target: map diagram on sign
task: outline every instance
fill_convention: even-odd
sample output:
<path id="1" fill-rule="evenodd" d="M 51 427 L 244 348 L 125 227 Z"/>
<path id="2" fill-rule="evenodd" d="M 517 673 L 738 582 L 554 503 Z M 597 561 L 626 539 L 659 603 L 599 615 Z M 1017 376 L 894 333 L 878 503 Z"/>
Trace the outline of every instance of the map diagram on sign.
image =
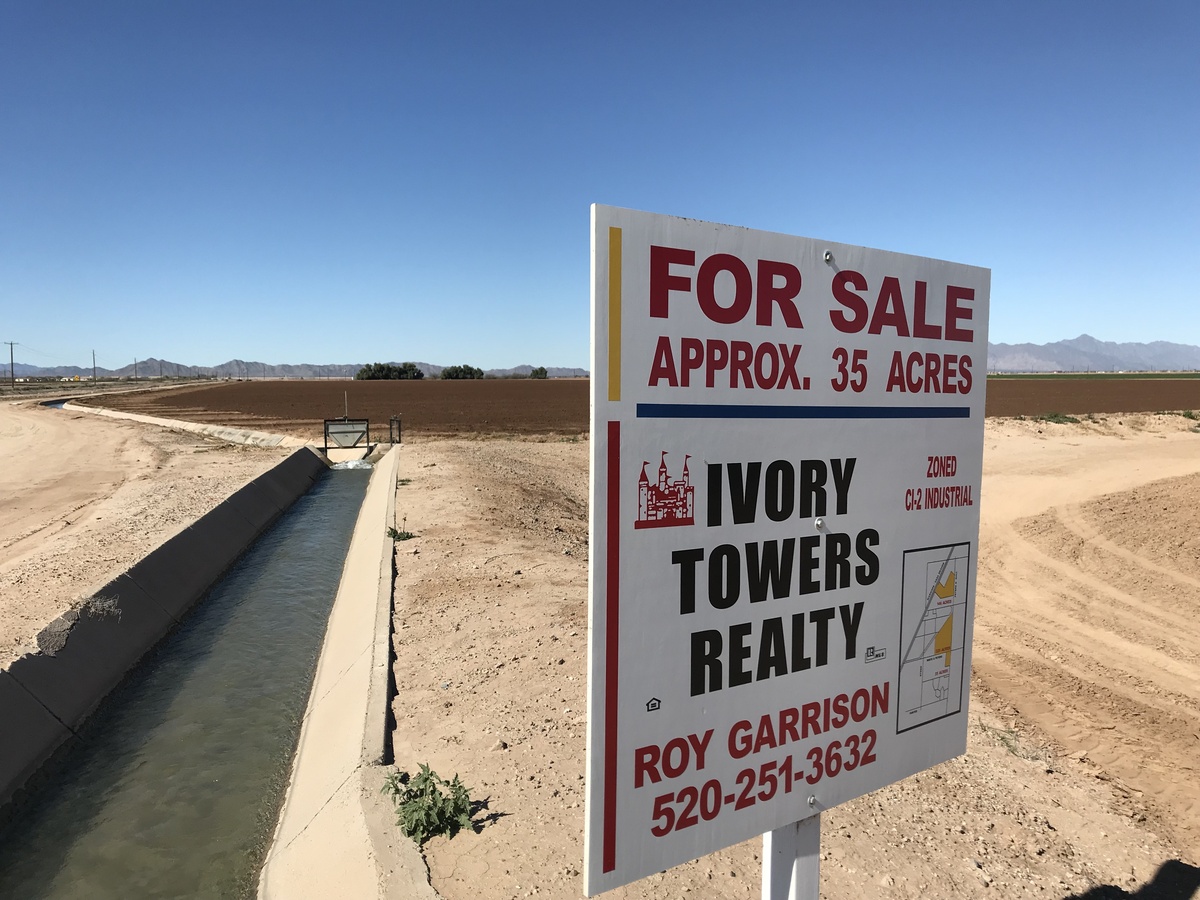
<path id="1" fill-rule="evenodd" d="M 961 712 L 963 698 L 964 640 L 967 617 L 967 595 L 970 571 L 970 543 L 962 543 L 904 552 L 901 613 L 900 668 L 898 682 L 897 733 Z"/>

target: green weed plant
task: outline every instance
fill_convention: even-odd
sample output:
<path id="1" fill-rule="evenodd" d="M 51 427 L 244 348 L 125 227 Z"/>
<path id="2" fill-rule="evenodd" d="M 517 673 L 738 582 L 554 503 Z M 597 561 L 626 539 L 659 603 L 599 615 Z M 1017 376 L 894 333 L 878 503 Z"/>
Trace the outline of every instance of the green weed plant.
<path id="1" fill-rule="evenodd" d="M 393 541 L 405 541 L 416 537 L 417 535 L 411 532 L 406 529 L 406 516 L 402 521 L 401 529 L 398 529 L 393 526 L 388 527 L 386 533 Z"/>
<path id="2" fill-rule="evenodd" d="M 422 763 L 416 776 L 404 771 L 390 775 L 381 792 L 391 795 L 396 807 L 398 825 L 403 833 L 422 845 L 431 837 L 444 834 L 452 838 L 462 829 L 472 827 L 470 790 L 460 782 L 457 773 L 449 783 L 433 772 L 427 764 Z"/>

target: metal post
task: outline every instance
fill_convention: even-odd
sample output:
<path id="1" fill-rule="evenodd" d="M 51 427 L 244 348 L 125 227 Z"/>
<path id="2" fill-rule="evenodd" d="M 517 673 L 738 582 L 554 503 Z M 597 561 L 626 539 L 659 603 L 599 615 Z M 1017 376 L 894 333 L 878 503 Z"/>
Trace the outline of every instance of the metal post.
<path id="1" fill-rule="evenodd" d="M 763 834 L 762 900 L 819 900 L 820 813 L 803 820 Z"/>

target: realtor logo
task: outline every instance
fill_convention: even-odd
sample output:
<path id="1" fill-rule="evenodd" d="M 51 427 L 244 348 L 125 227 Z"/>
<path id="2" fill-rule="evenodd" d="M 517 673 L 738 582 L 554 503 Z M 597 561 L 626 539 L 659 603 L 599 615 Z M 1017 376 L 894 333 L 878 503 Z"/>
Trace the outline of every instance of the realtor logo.
<path id="1" fill-rule="evenodd" d="M 681 478 L 671 482 L 665 458 L 668 452 L 662 450 L 657 482 L 651 483 L 646 472 L 649 461 L 643 462 L 638 484 L 639 498 L 636 528 L 681 526 L 694 524 L 694 487 L 691 483 L 688 462 L 690 455 L 685 455 Z"/>

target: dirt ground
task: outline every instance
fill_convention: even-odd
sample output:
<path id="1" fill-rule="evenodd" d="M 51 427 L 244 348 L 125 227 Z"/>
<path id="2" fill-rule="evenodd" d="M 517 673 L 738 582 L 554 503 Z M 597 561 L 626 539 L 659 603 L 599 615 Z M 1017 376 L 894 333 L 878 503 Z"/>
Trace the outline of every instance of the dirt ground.
<path id="1" fill-rule="evenodd" d="M 822 897 L 1087 897 L 1179 900 L 1200 887 L 1200 650 L 1200 434 L 1186 417 L 1121 414 L 1066 425 L 1012 420 L 988 420 L 968 755 L 823 815 Z M 402 452 L 397 512 L 403 528 L 418 535 L 397 545 L 395 754 L 402 768 L 426 761 L 443 774 L 459 773 L 482 802 L 480 832 L 432 840 L 424 847 L 433 885 L 446 898 L 576 897 L 581 886 L 587 613 L 587 441 L 582 429 L 558 420 L 553 438 L 435 439 L 413 431 Z M 143 426 L 22 404 L 0 403 L 0 497 L 0 667 L 10 661 L 47 620 L 278 460 L 286 451 L 238 448 Z M 753 840 L 614 892 L 626 897 L 745 897 L 758 896 L 761 844 Z M 504 431 L 505 420 L 492 415 L 485 430 Z M 279 431 L 276 420 L 255 419 L 259 428 Z"/>
<path id="2" fill-rule="evenodd" d="M 0 403 L 0 453 L 5 461 L 0 470 L 0 657 L 0 669 L 35 646 L 36 634 L 51 620 L 209 510 L 255 476 L 274 465 L 291 451 L 232 446 L 216 441 L 19 401 Z"/>
<path id="3" fill-rule="evenodd" d="M 1190 897 L 1200 880 L 1200 811 L 1194 767 L 1200 759 L 1200 519 L 1200 437 L 1192 420 L 1179 416 L 1113 416 L 1071 426 L 997 419 L 987 423 L 975 653 L 967 755 L 822 815 L 822 898 Z M 423 761 L 447 777 L 457 772 L 481 802 L 478 831 L 424 845 L 433 886 L 445 898 L 575 897 L 581 893 L 586 708 L 588 443 L 584 440 L 503 440 L 413 440 L 402 449 L 396 513 L 417 537 L 397 544 L 395 753 L 397 766 L 414 770 Z M 612 892 L 623 897 L 750 897 L 760 895 L 761 841 L 756 839 Z"/>

